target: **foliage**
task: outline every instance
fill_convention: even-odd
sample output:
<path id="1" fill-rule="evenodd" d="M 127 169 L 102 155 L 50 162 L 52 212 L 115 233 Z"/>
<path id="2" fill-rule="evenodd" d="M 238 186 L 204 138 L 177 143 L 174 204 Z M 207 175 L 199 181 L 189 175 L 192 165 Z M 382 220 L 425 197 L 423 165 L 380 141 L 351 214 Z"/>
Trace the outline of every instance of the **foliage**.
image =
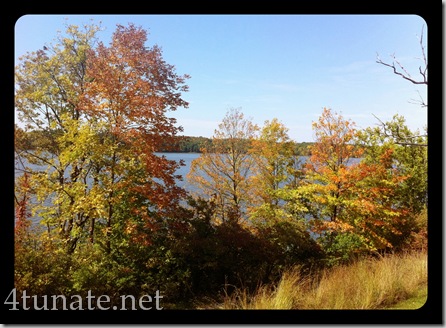
<path id="1" fill-rule="evenodd" d="M 363 153 L 362 149 L 357 146 L 359 135 L 352 122 L 343 120 L 342 116 L 325 109 L 314 127 L 317 140 L 312 148 L 312 155 L 305 166 L 305 181 L 297 188 L 287 192 L 292 210 L 308 218 L 310 227 L 328 256 L 329 263 L 333 264 L 349 260 L 362 253 L 373 252 L 399 246 L 408 237 L 406 233 L 408 214 L 407 209 L 394 201 L 398 194 L 400 187 L 408 177 L 404 172 L 393 166 L 393 148 L 384 149 L 373 157 L 376 161 L 359 160 Z"/>
<path id="2" fill-rule="evenodd" d="M 206 148 L 209 147 L 212 142 L 212 139 L 208 138 L 202 137 L 184 136 L 186 137 L 182 137 L 178 147 L 177 152 L 185 152 L 200 153 L 202 148 Z M 161 149 L 162 153 L 166 150 Z"/>
<path id="3" fill-rule="evenodd" d="M 301 221 L 279 221 L 267 226 L 259 227 L 256 234 L 268 241 L 275 253 L 271 273 L 276 278 L 285 269 L 297 264 L 306 269 L 314 268 L 320 265 L 320 262 L 325 256 L 321 248 L 307 230 L 305 224 Z"/>
<path id="4" fill-rule="evenodd" d="M 206 148 L 210 146 L 212 142 L 212 138 L 191 136 L 184 136 L 176 135 L 171 138 L 175 141 L 170 144 L 161 144 L 158 149 L 158 152 L 166 153 L 170 152 L 191 153 L 200 153 L 202 148 Z M 18 146 L 19 149 L 33 150 L 45 141 L 47 143 L 53 137 L 48 137 L 48 133 L 52 133 L 60 135 L 61 131 L 55 130 L 49 131 L 33 130 L 26 132 L 16 124 L 15 127 L 16 134 L 21 136 L 17 138 L 25 144 Z M 310 154 L 308 147 L 313 143 L 307 142 L 296 142 L 293 140 L 288 141 L 293 145 L 295 154 L 301 156 L 309 156 Z M 26 137 L 22 135 L 26 133 Z"/>
<path id="5" fill-rule="evenodd" d="M 258 224 L 269 224 L 276 221 L 285 220 L 289 218 L 287 213 L 283 210 L 283 200 L 280 196 L 280 189 L 284 188 L 293 181 L 297 174 L 294 166 L 296 159 L 294 152 L 293 146 L 288 135 L 288 129 L 281 123 L 276 118 L 271 121 L 265 121 L 265 126 L 261 129 L 259 137 L 252 142 L 249 152 L 255 161 L 255 165 L 252 170 L 252 176 L 250 184 L 253 198 L 249 207 L 249 212 L 250 218 Z"/>
<path id="6" fill-rule="evenodd" d="M 32 224 L 30 219 L 29 204 L 31 201 L 31 189 L 29 176 L 26 172 L 18 178 L 16 183 L 15 206 L 15 215 L 16 222 L 15 226 L 14 243 L 15 260 L 14 263 L 14 273 L 15 287 L 18 291 L 20 296 L 25 289 L 29 294 L 38 295 L 54 295 L 63 294 L 69 292 L 71 284 L 70 276 L 66 274 L 72 264 L 71 258 L 66 253 L 63 249 L 63 242 L 55 236 L 50 235 Z"/>
<path id="7" fill-rule="evenodd" d="M 16 286 L 38 295 L 83 293 L 87 290 L 116 297 L 121 293 L 139 294 L 156 287 L 155 281 L 163 284 L 163 292 L 172 288 L 165 283 L 172 272 L 182 276 L 182 272 L 166 267 L 164 272 L 160 272 L 161 264 L 169 259 L 169 253 L 165 254 L 163 242 L 157 242 L 163 232 L 178 228 L 174 225 L 167 227 L 164 221 L 174 217 L 185 192 L 176 186 L 174 173 L 180 165 L 154 153 L 160 148 L 175 143 L 175 134 L 181 130 L 166 113 L 188 105 L 180 96 L 188 89 L 184 83 L 188 76 L 178 76 L 173 67 L 163 60 L 161 50 L 156 46 L 146 48 L 147 32 L 131 24 L 127 27 L 118 26 L 112 37 L 110 47 L 95 39 L 99 26 L 85 26 L 84 30 L 69 25 L 65 36 L 60 35 L 57 44 L 24 56 L 16 69 L 16 108 L 24 128 L 16 128 L 15 144 L 17 168 L 26 183 L 18 183 L 15 195 L 18 215 L 16 254 Z M 31 215 L 39 218 L 47 231 L 32 232 L 33 227 L 22 219 Z M 161 261 L 151 270 L 147 262 L 158 257 Z"/>
<path id="8" fill-rule="evenodd" d="M 297 263 L 310 268 L 322 255 L 318 246 L 310 237 L 301 225 L 289 223 L 279 223 L 258 229 L 249 229 L 234 221 L 228 221 L 218 225 L 213 224 L 214 213 L 216 206 L 212 202 L 199 198 L 189 198 L 189 207 L 188 232 L 175 235 L 172 251 L 175 258 L 181 259 L 185 266 L 181 270 L 190 274 L 189 287 L 193 296 L 206 295 L 210 297 L 242 287 L 253 289 L 260 284 L 274 281 L 280 277 L 282 271 Z"/>
<path id="9" fill-rule="evenodd" d="M 373 129 L 369 128 L 364 130 L 361 135 L 361 140 L 366 146 L 366 152 L 364 158 L 364 162 L 374 165 L 384 152 L 391 152 L 389 159 L 393 170 L 406 177 L 398 185 L 394 186 L 394 190 L 391 202 L 394 208 L 402 208 L 406 210 L 404 218 L 400 223 L 398 228 L 401 233 L 397 238 L 391 237 L 393 246 L 401 248 L 409 247 L 415 240 L 418 247 L 423 248 L 422 243 L 426 244 L 427 232 L 427 223 L 419 224 L 418 219 L 426 216 L 426 211 L 428 199 L 427 182 L 428 165 L 427 156 L 427 147 L 423 146 L 427 144 L 427 135 L 421 135 L 419 131 L 412 132 L 405 124 L 405 119 L 399 115 L 395 115 L 390 122 L 382 123 L 384 125 Z"/>
<path id="10" fill-rule="evenodd" d="M 313 123 L 315 142 L 299 144 L 289 139 L 287 126 L 273 118 L 260 129 L 236 107 L 228 111 L 211 138 L 178 136 L 182 129 L 168 113 L 189 105 L 181 96 L 187 89 L 187 75 L 179 76 L 173 66 L 165 62 L 158 46 L 146 47 L 147 31 L 130 23 L 127 27 L 118 25 L 108 46 L 96 39 L 101 26 L 68 26 L 65 35 L 60 34 L 55 44 L 23 56 L 16 68 L 16 108 L 21 124 L 15 125 L 15 285 L 19 293 L 24 290 L 33 295 L 85 295 L 88 290 L 97 295 L 107 294 L 115 301 L 122 295 L 142 296 L 160 291 L 169 307 L 175 308 L 189 300 L 216 296 L 241 296 L 247 307 L 259 308 L 245 296 L 266 283 L 275 288 L 261 287 L 261 306 L 296 308 L 353 306 L 346 290 L 341 298 L 346 304 L 332 303 L 335 293 L 323 273 L 308 285 L 305 276 L 326 266 L 334 266 L 373 254 L 407 249 L 426 250 L 427 243 L 427 135 L 410 131 L 401 115 L 376 128 L 358 131 L 353 122 L 325 108 L 317 122 Z M 202 152 L 193 163 L 187 179 L 201 192 L 190 195 L 176 185 L 176 171 L 183 164 L 168 159 L 159 152 L 177 151 Z M 381 294 L 370 302 L 358 305 L 367 308 L 385 304 L 383 296 L 393 300 L 403 296 L 398 287 L 402 280 L 391 280 L 390 292 L 374 280 L 370 286 Z M 350 277 L 356 282 L 362 279 L 367 266 L 358 265 L 361 277 Z M 333 276 L 346 274 L 341 265 Z M 313 298 L 303 303 L 304 292 Z M 297 275 L 287 269 L 299 267 Z M 294 295 L 289 288 L 293 288 L 302 295 Z M 392 268 L 390 275 L 401 278 Z M 328 294 L 326 303 L 320 296 Z M 38 218 L 40 225 L 30 219 Z"/>
<path id="11" fill-rule="evenodd" d="M 193 161 L 190 171 L 187 177 L 189 182 L 196 187 L 216 204 L 215 221 L 222 223 L 229 220 L 233 220 L 238 221 L 243 220 L 246 207 L 250 203 L 249 184 L 251 171 L 254 164 L 254 160 L 248 153 L 251 140 L 254 138 L 257 128 L 250 120 L 246 119 L 240 109 L 236 108 L 231 108 L 228 112 L 220 124 L 218 129 L 215 130 L 211 147 L 203 148 L 200 157 Z"/>
<path id="12" fill-rule="evenodd" d="M 361 139 L 367 150 L 365 154 L 364 159 L 369 162 L 376 162 L 376 160 L 386 149 L 393 148 L 393 166 L 399 169 L 403 174 L 408 176 L 399 189 L 396 202 L 409 209 L 415 215 L 421 212 L 427 204 L 427 173 L 428 169 L 427 146 L 427 134 L 421 135 L 419 131 L 412 132 L 405 124 L 405 119 L 400 115 L 394 115 L 390 122 L 385 122 L 384 126 L 373 128 L 368 128 L 363 131 L 361 135 Z M 406 142 L 410 139 L 410 143 Z"/>
<path id="13" fill-rule="evenodd" d="M 175 119 L 167 117 L 166 113 L 188 105 L 181 97 L 181 92 L 188 91 L 184 83 L 187 76 L 177 76 L 173 67 L 163 60 L 161 50 L 156 46 L 146 48 L 147 32 L 131 24 L 127 27 L 118 25 L 109 48 L 95 39 L 98 26 L 85 26 L 85 33 L 75 26 L 68 26 L 66 37 L 60 36 L 58 44 L 25 56 L 16 70 L 16 107 L 23 122 L 27 123 L 25 132 L 34 133 L 38 131 L 46 136 L 44 144 L 34 143 L 32 149 L 27 149 L 18 137 L 15 150 L 31 164 L 39 165 L 42 169 L 27 167 L 38 204 L 32 209 L 52 231 L 57 232 L 66 243 L 68 252 L 72 254 L 80 242 L 102 242 L 111 253 L 112 232 L 118 222 L 132 217 L 140 224 L 151 225 L 153 216 L 158 212 L 168 216 L 174 213 L 184 192 L 176 186 L 174 173 L 179 164 L 153 153 L 161 146 L 165 147 L 181 129 L 175 126 Z"/>

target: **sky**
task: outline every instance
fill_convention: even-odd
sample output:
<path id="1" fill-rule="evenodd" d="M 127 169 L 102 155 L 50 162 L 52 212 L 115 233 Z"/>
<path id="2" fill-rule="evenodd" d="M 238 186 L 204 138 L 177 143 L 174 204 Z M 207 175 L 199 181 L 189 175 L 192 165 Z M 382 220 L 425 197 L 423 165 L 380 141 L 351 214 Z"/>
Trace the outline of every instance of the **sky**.
<path id="1" fill-rule="evenodd" d="M 415 79 L 419 78 L 418 67 L 423 65 L 419 38 L 424 25 L 424 45 L 427 51 L 427 25 L 421 16 L 413 15 L 237 15 L 26 15 L 19 18 L 15 25 L 15 65 L 19 63 L 19 57 L 53 43 L 59 31 L 65 32 L 65 25 L 101 24 L 104 30 L 97 35 L 108 46 L 117 24 L 125 25 L 132 23 L 149 31 L 147 46 L 159 45 L 162 49 L 165 61 L 174 66 L 178 75 L 188 74 L 192 77 L 187 82 L 190 90 L 183 94 L 183 99 L 189 102 L 189 108 L 182 108 L 170 113 L 184 129 L 183 135 L 211 137 L 230 108 L 240 108 L 246 117 L 261 127 L 265 121 L 276 118 L 286 126 L 290 137 L 297 142 L 314 141 L 312 122 L 317 121 L 325 107 L 356 123 L 358 129 L 378 125 L 380 121 L 390 121 L 395 114 L 404 116 L 409 129 L 422 131 L 427 124 L 427 109 L 419 105 L 420 96 L 427 102 L 427 88 L 423 85 L 415 85 L 394 74 L 391 68 L 376 63 L 377 53 L 383 61 L 391 63 L 393 53 Z"/>

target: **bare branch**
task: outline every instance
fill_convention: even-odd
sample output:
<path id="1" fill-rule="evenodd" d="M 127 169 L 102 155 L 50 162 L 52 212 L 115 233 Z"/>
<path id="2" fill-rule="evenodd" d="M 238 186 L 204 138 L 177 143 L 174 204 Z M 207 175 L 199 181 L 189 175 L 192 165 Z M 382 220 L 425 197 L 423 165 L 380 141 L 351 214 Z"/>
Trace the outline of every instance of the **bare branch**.
<path id="1" fill-rule="evenodd" d="M 425 67 L 419 66 L 418 71 L 422 78 L 421 80 L 414 79 L 401 63 L 397 60 L 395 55 L 390 55 L 393 59 L 393 63 L 387 63 L 381 60 L 377 52 L 376 63 L 389 67 L 393 69 L 394 74 L 398 75 L 416 85 L 428 85 L 428 67 L 425 47 L 423 46 L 424 26 L 423 24 L 419 43 L 421 48 L 422 58 Z M 427 138 L 427 135 L 409 136 L 402 135 L 399 130 L 398 126 L 396 127 L 396 131 L 384 123 L 377 117 L 373 115 L 380 123 L 383 135 L 394 140 L 395 144 L 406 146 L 412 146 L 427 147 L 427 142 L 422 144 L 420 143 L 414 143 L 415 138 Z M 427 108 L 429 106 L 425 103 L 418 90 L 417 90 L 420 100 L 410 99 L 415 103 Z"/>
<path id="2" fill-rule="evenodd" d="M 414 84 L 423 84 L 427 85 L 428 84 L 426 80 L 426 77 L 423 81 L 419 81 L 415 80 L 408 75 L 404 74 L 397 70 L 397 69 L 394 63 L 390 64 L 384 62 L 378 57 L 379 58 L 375 61 L 378 63 L 391 68 L 393 69 L 394 74 L 398 75 Z M 404 72 L 406 72 L 404 68 L 398 61 L 396 61 L 397 63 Z"/>
<path id="3" fill-rule="evenodd" d="M 413 99 L 412 98 L 410 102 L 409 100 L 409 103 L 421 105 L 419 106 L 424 107 L 427 108 L 428 106 L 426 102 L 425 104 L 425 102 L 421 95 L 419 91 L 417 89 L 417 92 L 419 96 L 420 100 Z"/>
<path id="4" fill-rule="evenodd" d="M 419 41 L 420 45 L 424 64 L 424 69 L 421 65 L 419 68 L 419 72 L 422 77 L 422 80 L 417 80 L 413 78 L 410 74 L 404 67 L 396 58 L 395 53 L 389 56 L 393 58 L 393 62 L 391 64 L 386 62 L 382 61 L 378 54 L 377 55 L 376 62 L 385 66 L 389 67 L 393 69 L 394 74 L 398 75 L 414 84 L 419 85 L 428 85 L 428 78 L 427 76 L 428 66 L 425 48 L 423 44 L 424 27 L 423 25 Z"/>
<path id="5" fill-rule="evenodd" d="M 391 54 L 393 55 L 391 56 L 396 63 L 408 78 L 412 79 L 411 75 L 410 74 L 402 65 L 396 58 L 395 54 Z"/>
<path id="6" fill-rule="evenodd" d="M 425 70 L 426 73 L 427 67 L 427 59 L 424 45 L 423 44 L 424 27 L 424 25 L 423 24 L 420 38 L 420 45 L 422 52 L 423 58 L 425 65 L 426 69 Z"/>

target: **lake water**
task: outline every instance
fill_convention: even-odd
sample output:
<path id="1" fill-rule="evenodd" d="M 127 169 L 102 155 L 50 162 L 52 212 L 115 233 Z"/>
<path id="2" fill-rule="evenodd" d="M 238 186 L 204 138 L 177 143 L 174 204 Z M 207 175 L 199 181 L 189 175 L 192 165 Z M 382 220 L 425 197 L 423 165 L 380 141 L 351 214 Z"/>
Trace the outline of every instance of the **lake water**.
<path id="1" fill-rule="evenodd" d="M 183 178 L 183 180 L 178 180 L 178 185 L 188 190 L 188 185 L 186 181 L 186 176 L 190 169 L 192 161 L 201 155 L 198 153 L 155 153 L 159 156 L 164 156 L 168 159 L 178 161 L 183 160 L 185 165 L 180 167 L 175 173 L 177 175 L 181 175 Z M 15 171 L 15 176 L 21 175 L 21 171 L 17 169 Z M 38 169 L 38 166 L 30 165 L 34 169 Z"/>
<path id="2" fill-rule="evenodd" d="M 187 191 L 191 191 L 194 189 L 187 183 L 186 176 L 189 173 L 192 161 L 200 156 L 200 154 L 198 153 L 157 153 L 157 155 L 162 156 L 166 156 L 166 158 L 170 160 L 174 160 L 178 162 L 183 159 L 185 165 L 180 167 L 175 173 L 176 175 L 180 175 L 184 178 L 181 180 L 177 180 L 177 185 L 187 190 Z"/>

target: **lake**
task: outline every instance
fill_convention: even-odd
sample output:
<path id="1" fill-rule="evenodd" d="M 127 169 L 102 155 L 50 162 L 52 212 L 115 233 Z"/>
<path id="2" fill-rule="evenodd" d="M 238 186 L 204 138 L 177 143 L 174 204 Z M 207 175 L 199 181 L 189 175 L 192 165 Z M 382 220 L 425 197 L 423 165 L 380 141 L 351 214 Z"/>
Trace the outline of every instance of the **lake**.
<path id="1" fill-rule="evenodd" d="M 180 167 L 175 173 L 175 174 L 183 176 L 183 180 L 177 180 L 177 185 L 187 190 L 187 191 L 191 191 L 194 189 L 187 183 L 186 179 L 186 175 L 189 173 L 191 166 L 192 161 L 200 156 L 200 153 L 156 153 L 157 155 L 162 156 L 164 155 L 167 159 L 172 160 L 174 160 L 178 162 L 183 159 L 185 165 Z"/>
<path id="2" fill-rule="evenodd" d="M 188 189 L 187 184 L 185 178 L 190 169 L 192 161 L 201 155 L 198 153 L 155 153 L 159 156 L 164 156 L 168 159 L 178 161 L 183 160 L 185 165 L 180 167 L 175 173 L 175 174 L 183 176 L 183 180 L 177 182 L 178 186 Z M 16 169 L 15 172 L 15 176 L 21 175 L 21 171 Z M 38 169 L 38 166 L 34 165 L 29 165 L 34 169 Z"/>

